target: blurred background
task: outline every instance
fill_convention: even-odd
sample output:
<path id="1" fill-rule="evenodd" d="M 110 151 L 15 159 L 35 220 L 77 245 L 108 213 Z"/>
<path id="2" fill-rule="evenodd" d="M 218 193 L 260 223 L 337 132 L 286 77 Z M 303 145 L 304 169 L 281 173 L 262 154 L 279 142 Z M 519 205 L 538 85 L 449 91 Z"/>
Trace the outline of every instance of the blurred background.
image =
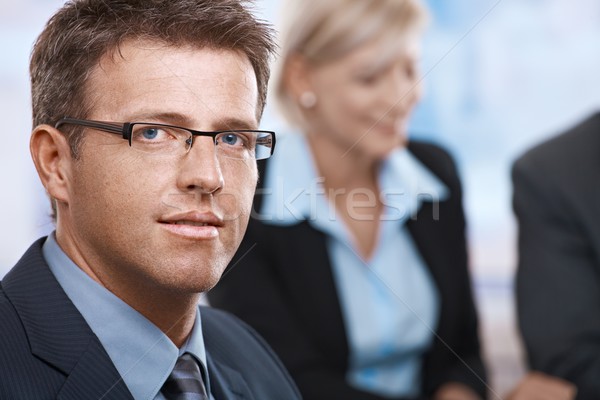
<path id="1" fill-rule="evenodd" d="M 446 146 L 457 159 L 463 179 L 469 231 L 471 263 L 484 343 L 484 351 L 494 391 L 502 396 L 518 380 L 525 369 L 515 324 L 512 294 L 512 282 L 516 261 L 515 247 L 516 229 L 511 207 L 510 164 L 515 158 L 530 146 L 571 126 L 600 108 L 600 1 L 590 0 L 426 0 L 433 18 L 425 38 L 421 68 L 424 77 L 425 95 L 412 122 L 412 137 L 436 141 Z M 64 3 L 60 0 L 0 0 L 0 117 L 3 143 L 0 147 L 1 226 L 0 231 L 0 278 L 8 271 L 35 238 L 52 231 L 48 203 L 29 156 L 28 141 L 31 129 L 28 60 L 32 44 L 50 15 Z M 276 0 L 256 0 L 257 13 L 277 26 L 277 15 L 283 2 Z M 262 126 L 269 129 L 286 130 L 273 106 L 268 105 Z"/>

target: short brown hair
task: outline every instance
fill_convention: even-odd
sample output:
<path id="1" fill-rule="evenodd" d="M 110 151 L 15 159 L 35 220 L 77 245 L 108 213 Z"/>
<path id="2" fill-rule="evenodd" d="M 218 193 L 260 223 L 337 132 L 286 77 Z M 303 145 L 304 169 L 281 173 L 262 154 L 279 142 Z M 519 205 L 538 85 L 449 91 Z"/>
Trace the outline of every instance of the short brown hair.
<path id="1" fill-rule="evenodd" d="M 66 3 L 49 21 L 34 45 L 30 65 L 32 93 L 33 127 L 44 123 L 53 125 L 62 117 L 86 118 L 91 109 L 86 92 L 88 78 L 103 56 L 111 52 L 118 52 L 119 46 L 127 40 L 144 40 L 160 42 L 170 46 L 188 46 L 239 51 L 247 56 L 253 67 L 258 85 L 257 117 L 260 121 L 266 100 L 266 91 L 270 72 L 269 61 L 275 49 L 272 30 L 269 25 L 255 18 L 250 10 L 251 2 L 244 0 L 71 0 Z M 77 157 L 81 135 L 75 130 L 67 132 L 73 155 Z"/>

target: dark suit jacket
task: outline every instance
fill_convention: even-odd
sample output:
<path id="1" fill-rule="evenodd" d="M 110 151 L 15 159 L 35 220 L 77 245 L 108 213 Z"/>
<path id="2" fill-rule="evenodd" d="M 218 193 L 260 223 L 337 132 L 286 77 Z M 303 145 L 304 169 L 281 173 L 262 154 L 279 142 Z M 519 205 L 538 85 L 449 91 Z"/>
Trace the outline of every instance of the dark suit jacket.
<path id="1" fill-rule="evenodd" d="M 316 230 L 306 221 L 287 227 L 267 225 L 257 220 L 251 220 L 243 243 L 222 280 L 208 295 L 210 304 L 231 311 L 257 329 L 278 354 L 292 375 L 305 399 L 375 400 L 381 397 L 350 387 L 345 380 L 349 351 L 342 313 L 333 277 L 324 234 Z M 476 312 L 473 301 L 468 270 L 460 182 L 454 165 L 448 154 L 433 145 L 413 142 L 409 147 L 411 152 L 449 187 L 451 194 L 449 199 L 436 205 L 426 200 L 415 219 L 408 222 L 408 228 L 435 281 L 441 300 L 441 310 L 436 332 L 437 337 L 426 357 L 423 369 L 423 391 L 429 396 L 443 383 L 453 381 L 465 383 L 485 396 L 485 371 L 480 357 Z M 261 197 L 255 198 L 255 211 L 260 211 Z"/>
<path id="2" fill-rule="evenodd" d="M 575 128 L 530 150 L 515 163 L 513 170 L 514 192 L 514 207 L 519 223 L 519 263 L 517 275 L 517 294 L 519 321 L 531 368 L 570 380 L 578 386 L 578 399 L 600 399 L 600 114 L 596 114 Z"/>
<path id="3" fill-rule="evenodd" d="M 7 274 L 1 283 L 0 296 L 0 399 L 20 400 L 69 399 L 75 400 L 90 399 L 116 400 L 133 399 L 131 395 L 98 339 L 57 282 L 43 258 L 41 250 L 44 238 L 32 245 L 15 267 Z M 201 314 L 212 391 L 217 400 L 266 399 L 300 399 L 291 379 L 279 361 L 260 337 L 250 328 L 229 314 L 204 307 Z"/>

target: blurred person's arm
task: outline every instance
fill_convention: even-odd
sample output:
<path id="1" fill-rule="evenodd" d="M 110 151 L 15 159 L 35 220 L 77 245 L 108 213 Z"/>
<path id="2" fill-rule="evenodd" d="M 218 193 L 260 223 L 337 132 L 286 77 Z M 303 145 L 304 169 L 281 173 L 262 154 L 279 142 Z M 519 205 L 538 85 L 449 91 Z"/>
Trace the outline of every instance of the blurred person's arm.
<path id="1" fill-rule="evenodd" d="M 448 383 L 439 388 L 432 400 L 480 400 L 482 399 L 479 394 L 478 394 L 469 387 L 465 385 L 458 383 Z"/>
<path id="2" fill-rule="evenodd" d="M 584 207 L 580 207 L 580 197 L 599 185 L 571 187 L 571 183 L 590 171 L 579 154 L 567 148 L 568 143 L 559 142 L 560 146 L 556 146 L 528 154 L 515 163 L 513 170 L 514 196 L 514 208 L 519 224 L 519 262 L 516 281 L 516 288 L 519 325 L 526 349 L 530 368 L 573 382 L 578 387 L 577 399 L 600 399 L 600 286 L 599 263 L 593 242 L 600 239 L 591 237 L 588 222 L 599 216 Z M 571 151 L 575 154 L 572 163 L 564 160 L 562 154 Z"/>
<path id="3" fill-rule="evenodd" d="M 537 372 L 531 372 L 526 375 L 518 384 L 516 388 L 508 395 L 507 400 L 574 400 L 577 390 L 573 384 L 559 378 L 553 377 Z"/>

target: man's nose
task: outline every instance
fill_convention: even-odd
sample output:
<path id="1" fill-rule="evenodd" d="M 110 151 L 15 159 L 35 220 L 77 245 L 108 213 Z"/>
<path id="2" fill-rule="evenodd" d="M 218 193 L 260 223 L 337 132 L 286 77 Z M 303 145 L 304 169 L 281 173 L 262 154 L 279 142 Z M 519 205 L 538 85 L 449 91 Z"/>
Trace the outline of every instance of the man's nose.
<path id="1" fill-rule="evenodd" d="M 212 194 L 217 192 L 223 188 L 224 184 L 224 180 L 220 163 L 217 154 L 217 150 L 214 143 L 214 139 L 207 137 L 196 137 L 193 145 L 185 156 L 181 163 L 181 170 L 178 177 L 178 186 L 184 190 L 196 190 L 206 194 Z"/>

